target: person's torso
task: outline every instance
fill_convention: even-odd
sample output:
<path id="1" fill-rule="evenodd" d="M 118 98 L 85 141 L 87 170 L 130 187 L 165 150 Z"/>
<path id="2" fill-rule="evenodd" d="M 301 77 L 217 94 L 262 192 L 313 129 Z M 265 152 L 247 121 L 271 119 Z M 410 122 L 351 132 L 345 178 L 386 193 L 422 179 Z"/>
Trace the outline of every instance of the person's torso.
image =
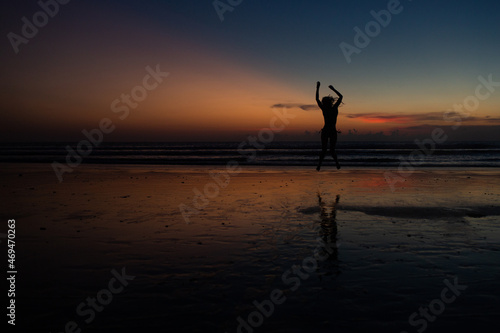
<path id="1" fill-rule="evenodd" d="M 325 124 L 324 128 L 335 128 L 336 126 L 338 114 L 338 108 L 334 108 L 330 109 L 322 110 L 323 112 L 324 120 Z"/>

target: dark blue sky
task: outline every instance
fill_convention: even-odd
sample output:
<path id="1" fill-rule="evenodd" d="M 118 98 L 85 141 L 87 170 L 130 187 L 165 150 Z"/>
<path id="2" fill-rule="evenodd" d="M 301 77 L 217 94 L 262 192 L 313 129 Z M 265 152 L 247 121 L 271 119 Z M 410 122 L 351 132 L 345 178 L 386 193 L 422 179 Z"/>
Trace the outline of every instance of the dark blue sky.
<path id="1" fill-rule="evenodd" d="M 179 109 L 196 109 L 194 104 L 180 106 L 177 96 L 188 94 L 191 88 L 216 82 L 207 98 L 211 110 L 221 109 L 220 117 L 231 100 L 255 101 L 255 108 L 279 103 L 314 104 L 310 97 L 316 81 L 335 85 L 346 94 L 350 112 L 359 113 L 379 112 L 411 115 L 420 113 L 441 112 L 474 92 L 478 76 L 492 75 L 500 81 L 500 44 L 497 36 L 500 29 L 500 3 L 496 1 L 455 1 L 405 0 L 400 3 L 401 13 L 391 16 L 391 22 L 372 38 L 368 46 L 351 55 L 351 63 L 347 62 L 340 46 L 342 42 L 354 45 L 355 27 L 364 30 L 367 23 L 374 20 L 370 12 L 385 10 L 391 1 L 283 1 L 244 0 L 230 11 L 224 13 L 224 21 L 220 20 L 211 0 L 158 1 L 82 1 L 72 0 L 58 11 L 28 44 L 19 46 L 20 53 L 15 53 L 6 35 L 10 32 L 20 34 L 23 15 L 29 18 L 40 9 L 37 1 L 2 2 L 1 32 L 4 37 L 2 52 L 2 111 L 8 128 L 21 127 L 21 119 L 44 118 L 47 111 L 53 116 L 73 103 L 90 108 L 87 119 L 78 108 L 69 112 L 63 123 L 72 124 L 70 129 L 61 129 L 59 124 L 52 124 L 51 130 L 63 134 L 85 126 L 100 115 L 114 97 L 133 83 L 147 64 L 161 63 L 172 75 L 169 88 L 162 92 L 164 99 L 151 101 L 149 118 L 137 119 L 143 127 L 153 121 L 161 102 L 171 115 L 162 120 L 184 124 L 176 114 Z M 500 92 L 483 102 L 476 116 L 500 118 Z M 45 131 L 28 126 L 30 132 L 42 135 Z M 5 113 L 12 108 L 17 110 L 16 115 Z M 187 117 L 196 117 L 196 111 L 191 111 Z M 40 111 L 33 105 L 46 105 Z M 260 88 L 256 83 L 260 79 L 263 83 Z M 93 94 L 82 95 L 83 90 Z"/>

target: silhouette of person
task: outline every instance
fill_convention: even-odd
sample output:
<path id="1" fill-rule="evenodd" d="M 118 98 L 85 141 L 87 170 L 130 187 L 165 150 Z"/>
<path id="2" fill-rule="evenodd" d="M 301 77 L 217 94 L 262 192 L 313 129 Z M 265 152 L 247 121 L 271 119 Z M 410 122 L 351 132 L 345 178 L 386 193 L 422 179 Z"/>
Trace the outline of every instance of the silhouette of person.
<path id="1" fill-rule="evenodd" d="M 322 150 L 320 154 L 320 159 L 316 170 L 320 171 L 321 166 L 328 149 L 328 140 L 330 140 L 330 151 L 335 162 L 337 169 L 341 168 L 337 158 L 335 148 L 337 140 L 337 131 L 336 127 L 338 112 L 338 108 L 343 99 L 343 95 L 331 85 L 328 87 L 338 95 L 337 100 L 331 96 L 324 96 L 320 102 L 319 95 L 320 82 L 318 80 L 316 91 L 316 100 L 318 105 L 321 109 L 323 114 L 325 124 L 321 132 Z"/>

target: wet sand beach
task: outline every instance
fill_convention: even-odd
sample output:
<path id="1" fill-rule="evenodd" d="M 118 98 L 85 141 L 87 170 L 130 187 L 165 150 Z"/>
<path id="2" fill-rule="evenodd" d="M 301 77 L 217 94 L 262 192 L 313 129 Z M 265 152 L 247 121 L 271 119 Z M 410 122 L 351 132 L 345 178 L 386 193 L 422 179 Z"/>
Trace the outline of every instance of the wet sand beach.
<path id="1" fill-rule="evenodd" d="M 237 174 L 217 174 L 226 170 L 222 167 L 120 166 L 99 165 L 81 166 L 59 183 L 49 164 L 2 164 L 2 220 L 16 219 L 16 262 L 18 266 L 17 297 L 17 321 L 23 332 L 64 332 L 67 325 L 76 332 L 128 332 L 149 331 L 196 332 L 404 332 L 445 332 L 498 332 L 500 311 L 500 172 L 495 169 L 430 169 L 415 171 L 392 190 L 385 180 L 383 169 L 349 169 L 337 171 L 326 165 L 320 173 L 305 167 L 244 168 Z M 95 308 L 87 298 L 96 298 Z"/>

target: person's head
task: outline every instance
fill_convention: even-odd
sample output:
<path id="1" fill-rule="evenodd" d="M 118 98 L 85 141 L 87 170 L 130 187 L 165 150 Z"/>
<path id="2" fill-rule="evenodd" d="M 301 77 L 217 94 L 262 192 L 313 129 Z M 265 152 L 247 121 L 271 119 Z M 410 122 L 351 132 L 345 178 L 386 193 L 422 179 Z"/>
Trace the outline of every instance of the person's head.
<path id="1" fill-rule="evenodd" d="M 330 96 L 327 96 L 323 97 L 322 102 L 323 105 L 327 107 L 332 107 L 334 104 L 336 100 L 336 99 L 329 95 Z"/>

